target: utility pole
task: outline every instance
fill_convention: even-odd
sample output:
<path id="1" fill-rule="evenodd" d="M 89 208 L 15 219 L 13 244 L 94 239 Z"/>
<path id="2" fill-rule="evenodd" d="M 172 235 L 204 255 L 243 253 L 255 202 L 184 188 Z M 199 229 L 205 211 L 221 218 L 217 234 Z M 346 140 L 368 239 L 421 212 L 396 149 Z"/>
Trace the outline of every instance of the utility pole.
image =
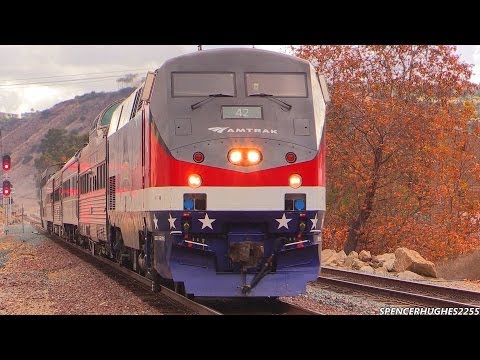
<path id="1" fill-rule="evenodd" d="M 22 233 L 24 233 L 24 207 L 22 202 Z"/>
<path id="2" fill-rule="evenodd" d="M 4 195 L 2 198 L 2 202 L 4 213 L 4 222 L 5 220 L 4 229 L 4 233 L 7 234 L 7 229 L 8 227 L 7 216 L 6 199 Z"/>

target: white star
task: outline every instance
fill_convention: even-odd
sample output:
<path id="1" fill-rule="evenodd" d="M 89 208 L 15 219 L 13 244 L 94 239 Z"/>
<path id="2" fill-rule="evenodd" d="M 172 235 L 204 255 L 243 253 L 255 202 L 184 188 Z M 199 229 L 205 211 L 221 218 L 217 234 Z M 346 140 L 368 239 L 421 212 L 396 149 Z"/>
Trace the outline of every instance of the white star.
<path id="1" fill-rule="evenodd" d="M 318 220 L 318 212 L 317 214 L 316 212 L 315 217 L 314 219 L 310 219 L 311 222 L 312 220 L 312 227 L 310 231 L 315 230 L 313 229 L 317 229 L 316 228 Z"/>
<path id="2" fill-rule="evenodd" d="M 171 214 L 169 212 L 169 218 L 167 219 L 170 224 L 170 229 L 176 229 L 175 224 L 175 222 L 177 218 L 172 218 Z"/>
<path id="3" fill-rule="evenodd" d="M 158 218 L 157 220 L 155 213 L 153 218 L 155 229 L 158 229 Z"/>
<path id="4" fill-rule="evenodd" d="M 293 219 L 287 219 L 284 212 L 282 218 L 276 219 L 275 220 L 279 222 L 278 229 L 282 228 L 280 227 L 286 227 L 284 228 L 288 229 L 288 222 L 292 220 Z"/>
<path id="5" fill-rule="evenodd" d="M 217 219 L 211 219 L 209 218 L 207 212 L 204 219 L 198 219 L 201 223 L 202 221 L 202 229 L 208 227 L 213 230 L 212 223 Z"/>

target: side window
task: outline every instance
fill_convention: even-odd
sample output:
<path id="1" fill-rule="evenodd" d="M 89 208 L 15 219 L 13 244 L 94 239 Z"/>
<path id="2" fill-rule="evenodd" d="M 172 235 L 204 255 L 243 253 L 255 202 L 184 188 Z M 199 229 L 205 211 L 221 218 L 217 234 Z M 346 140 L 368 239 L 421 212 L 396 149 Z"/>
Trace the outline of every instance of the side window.
<path id="1" fill-rule="evenodd" d="M 104 162 L 102 165 L 98 166 L 96 171 L 97 185 L 97 189 L 101 189 L 105 188 L 105 173 L 106 166 Z"/>
<path id="2" fill-rule="evenodd" d="M 70 195 L 70 191 L 69 187 L 70 183 L 70 180 L 66 180 L 62 185 L 62 197 L 65 198 L 69 197 Z"/>
<path id="3" fill-rule="evenodd" d="M 98 189 L 102 188 L 101 187 L 101 165 L 99 166 L 97 166 L 96 171 L 96 176 L 98 184 Z"/>

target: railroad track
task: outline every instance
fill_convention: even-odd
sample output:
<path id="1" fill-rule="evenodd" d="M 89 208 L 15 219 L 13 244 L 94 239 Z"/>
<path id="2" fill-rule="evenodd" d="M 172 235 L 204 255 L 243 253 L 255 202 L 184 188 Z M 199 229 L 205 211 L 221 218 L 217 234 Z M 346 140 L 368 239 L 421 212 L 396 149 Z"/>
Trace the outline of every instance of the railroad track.
<path id="1" fill-rule="evenodd" d="M 324 315 L 321 313 L 313 311 L 285 302 L 275 298 L 253 298 L 241 299 L 233 298 L 231 299 L 202 299 L 198 301 L 203 304 L 220 312 L 226 315 Z"/>
<path id="2" fill-rule="evenodd" d="M 153 287 L 153 282 L 137 273 L 119 265 L 119 264 L 108 259 L 98 256 L 92 256 L 90 251 L 82 248 L 75 244 L 63 240 L 52 234 L 48 234 L 45 230 L 40 227 L 38 223 L 31 222 L 32 226 L 38 231 L 67 250 L 74 255 L 91 264 L 122 285 L 129 289 L 136 295 L 144 301 L 160 310 L 166 315 L 223 315 L 217 311 L 199 303 L 191 300 L 179 294 L 164 286 L 159 286 L 156 291 L 152 291 Z"/>
<path id="3" fill-rule="evenodd" d="M 446 307 L 467 308 L 480 308 L 480 293 L 472 291 L 454 288 L 449 288 L 412 281 L 362 273 L 346 270 L 342 270 L 329 267 L 322 267 L 320 275 L 314 286 L 317 286 L 339 292 L 349 292 L 359 293 L 388 304 L 400 306 Z"/>
<path id="4" fill-rule="evenodd" d="M 59 238 L 53 234 L 49 234 L 33 219 L 29 219 L 31 223 L 38 231 L 75 255 L 94 265 L 115 280 L 131 290 L 144 301 L 162 310 L 166 314 L 197 315 L 318 315 L 322 314 L 276 299 L 261 298 L 241 299 L 217 299 L 199 298 L 193 301 L 179 294 L 164 286 L 160 286 L 158 292 L 152 292 L 153 286 L 152 281 L 106 258 L 92 255 L 90 251 Z"/>

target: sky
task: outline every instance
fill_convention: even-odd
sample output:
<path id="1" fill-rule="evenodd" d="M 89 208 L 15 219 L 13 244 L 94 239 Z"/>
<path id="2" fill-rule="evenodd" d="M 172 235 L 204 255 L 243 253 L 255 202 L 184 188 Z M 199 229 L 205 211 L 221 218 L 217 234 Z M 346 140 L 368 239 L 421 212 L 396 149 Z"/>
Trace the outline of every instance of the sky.
<path id="1" fill-rule="evenodd" d="M 116 81 L 128 74 L 138 74 L 138 79 L 144 77 L 147 72 L 157 69 L 167 59 L 184 54 L 197 51 L 197 45 L 40 45 L 0 45 L 0 112 L 20 114 L 31 111 L 39 111 L 49 108 L 57 103 L 91 91 L 116 91 L 124 85 Z M 480 45 L 461 45 L 456 48 L 463 61 L 475 65 L 472 81 L 480 84 Z M 287 52 L 287 45 L 255 45 L 256 48 L 282 52 Z M 227 46 L 203 45 L 204 50 Z M 232 45 L 228 47 L 252 47 L 252 45 Z"/>

